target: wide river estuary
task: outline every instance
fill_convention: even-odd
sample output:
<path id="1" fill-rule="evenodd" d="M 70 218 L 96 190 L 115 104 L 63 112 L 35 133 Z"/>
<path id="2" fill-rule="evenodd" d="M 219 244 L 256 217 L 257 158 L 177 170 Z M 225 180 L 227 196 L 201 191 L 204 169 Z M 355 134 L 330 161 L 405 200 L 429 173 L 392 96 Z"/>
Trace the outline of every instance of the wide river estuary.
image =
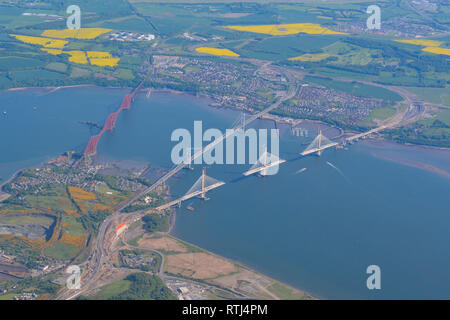
<path id="1" fill-rule="evenodd" d="M 292 136 L 289 127 L 280 126 L 280 157 L 289 161 L 280 166 L 278 174 L 261 178 L 254 176 L 243 178 L 242 174 L 250 165 L 213 165 L 208 167 L 208 175 L 227 183 L 223 186 L 209 193 L 210 201 L 191 200 L 186 203 L 196 210 L 178 209 L 174 235 L 220 255 L 236 260 L 259 271 L 319 297 L 329 299 L 344 299 L 379 298 L 392 299 L 425 298 L 450 299 L 450 151 L 402 145 L 379 141 L 363 141 L 339 150 L 327 149 L 321 157 L 309 156 L 301 158 L 299 154 L 316 134 L 317 126 L 305 123 L 308 137 Z M 21 168 L 37 165 L 67 150 L 83 150 L 91 134 L 98 133 L 79 122 L 89 121 L 103 124 L 108 114 L 116 110 L 128 89 L 83 88 L 67 88 L 54 91 L 35 89 L 0 92 L 0 176 L 3 182 Z M 203 120 L 203 128 L 228 129 L 240 116 L 240 112 L 210 108 L 206 99 L 189 96 L 154 92 L 148 100 L 143 94 L 138 95 L 131 108 L 119 114 L 114 132 L 107 132 L 100 141 L 98 151 L 101 157 L 141 161 L 167 170 L 173 166 L 170 155 L 175 143 L 170 141 L 172 130 L 183 127 L 192 132 L 194 120 Z M 199 164 L 194 171 L 183 170 L 179 176 L 170 180 L 172 197 L 182 196 L 202 173 Z M 377 264 L 381 269 L 381 290 L 368 290 L 366 267 Z M 256 128 L 274 128 L 274 122 L 258 119 L 250 126 Z M 333 137 L 337 130 L 329 129 L 323 133 Z"/>

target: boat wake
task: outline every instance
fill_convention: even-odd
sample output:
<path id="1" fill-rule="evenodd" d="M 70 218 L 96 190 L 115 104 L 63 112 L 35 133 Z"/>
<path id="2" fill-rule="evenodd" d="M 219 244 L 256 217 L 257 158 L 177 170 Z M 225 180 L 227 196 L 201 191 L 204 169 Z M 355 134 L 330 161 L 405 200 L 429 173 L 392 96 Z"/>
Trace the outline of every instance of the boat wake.
<path id="1" fill-rule="evenodd" d="M 347 178 L 347 177 L 341 170 L 331 163 L 327 161 L 326 160 L 327 165 L 328 165 L 334 169 L 341 175 L 349 182 L 351 181 Z"/>
<path id="2" fill-rule="evenodd" d="M 303 168 L 299 170 L 294 173 L 295 175 L 303 172 L 307 170 L 307 168 Z"/>

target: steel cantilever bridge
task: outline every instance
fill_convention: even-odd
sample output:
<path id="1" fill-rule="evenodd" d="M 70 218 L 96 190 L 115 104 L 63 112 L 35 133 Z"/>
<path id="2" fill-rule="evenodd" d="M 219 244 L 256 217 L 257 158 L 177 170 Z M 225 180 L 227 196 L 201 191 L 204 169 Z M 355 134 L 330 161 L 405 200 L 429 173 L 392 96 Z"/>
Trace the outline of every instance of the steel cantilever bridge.
<path id="1" fill-rule="evenodd" d="M 100 139 L 104 132 L 108 131 L 112 131 L 115 127 L 116 120 L 118 115 L 122 110 L 126 109 L 130 109 L 130 105 L 136 94 L 142 86 L 144 82 L 144 79 L 135 90 L 130 94 L 126 94 L 123 99 L 120 108 L 115 112 L 110 114 L 107 119 L 100 133 L 91 137 L 84 151 L 84 155 L 95 155 L 97 151 L 97 146 Z"/>

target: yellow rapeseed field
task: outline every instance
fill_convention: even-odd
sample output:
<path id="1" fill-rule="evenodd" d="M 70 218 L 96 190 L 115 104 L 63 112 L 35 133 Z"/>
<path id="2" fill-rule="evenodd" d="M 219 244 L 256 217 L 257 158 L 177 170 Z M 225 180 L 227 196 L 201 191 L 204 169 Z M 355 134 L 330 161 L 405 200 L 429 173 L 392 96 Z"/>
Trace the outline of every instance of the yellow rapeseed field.
<path id="1" fill-rule="evenodd" d="M 318 24 L 308 23 L 298 23 L 296 24 L 290 24 L 268 25 L 261 25 L 239 26 L 225 26 L 227 28 L 235 30 L 266 34 L 278 36 L 281 35 L 289 35 L 301 33 L 314 34 L 321 34 L 332 35 L 336 34 L 345 35 L 349 33 L 343 33 L 331 30 Z"/>
<path id="2" fill-rule="evenodd" d="M 61 50 L 69 41 L 58 39 L 52 39 L 43 37 L 39 37 L 20 35 L 10 34 L 10 35 L 23 42 L 31 44 L 35 44 L 43 46 L 42 50 L 53 55 L 57 55 L 65 53 L 70 55 L 69 60 L 71 62 L 82 64 L 88 64 L 89 62 L 93 65 L 102 66 L 108 66 L 112 67 L 116 66 L 120 60 L 120 58 L 113 58 L 109 52 L 93 51 L 88 51 L 86 52 L 77 50 L 69 51 L 65 51 Z M 80 29 L 49 30 L 45 30 L 41 35 L 58 38 L 92 39 L 106 32 L 112 31 L 111 29 L 97 28 L 84 28 Z"/>
<path id="3" fill-rule="evenodd" d="M 90 58 L 110 58 L 112 57 L 110 53 L 108 52 L 91 51 L 87 51 L 87 56 Z"/>
<path id="4" fill-rule="evenodd" d="M 81 51 L 73 50 L 75 51 L 64 51 L 63 53 L 69 54 L 70 55 L 69 60 L 71 62 L 73 62 L 81 64 L 88 64 L 88 60 L 87 60 L 85 52 Z"/>
<path id="5" fill-rule="evenodd" d="M 40 37 L 28 36 L 22 35 L 10 34 L 10 35 L 23 42 L 31 44 L 35 44 L 40 45 L 47 48 L 57 48 L 62 49 L 68 42 L 68 41 L 56 39 L 52 39 Z"/>
<path id="6" fill-rule="evenodd" d="M 87 55 L 92 65 L 103 66 L 108 66 L 112 67 L 117 66 L 117 65 L 120 60 L 120 58 L 113 58 L 109 52 L 89 51 L 88 50 Z"/>
<path id="7" fill-rule="evenodd" d="M 103 66 L 108 66 L 112 67 L 117 66 L 117 65 L 120 60 L 120 58 L 90 58 L 90 62 L 92 65 Z"/>
<path id="8" fill-rule="evenodd" d="M 95 194 L 90 192 L 88 192 L 80 188 L 76 187 L 69 186 L 69 191 L 72 197 L 77 200 L 93 200 L 97 198 Z"/>
<path id="9" fill-rule="evenodd" d="M 45 51 L 51 54 L 56 55 L 62 54 L 63 51 L 59 49 L 51 49 L 47 48 L 43 48 L 40 50 Z"/>
<path id="10" fill-rule="evenodd" d="M 199 47 L 195 49 L 198 52 L 203 53 L 220 56 L 230 56 L 237 57 L 240 55 L 228 49 L 222 49 L 207 47 Z"/>
<path id="11" fill-rule="evenodd" d="M 296 61 L 311 61 L 313 62 L 320 61 L 327 58 L 331 56 L 330 54 L 323 53 L 321 54 L 306 54 L 299 56 L 291 58 L 289 58 L 289 60 Z"/>
<path id="12" fill-rule="evenodd" d="M 445 55 L 449 55 L 450 57 L 450 49 L 446 48 L 434 47 L 425 47 L 427 48 L 423 48 L 422 51 L 438 54 Z"/>
<path id="13" fill-rule="evenodd" d="M 436 47 L 440 46 L 443 42 L 434 40 L 414 39 L 409 39 L 411 40 L 394 40 L 397 42 L 405 43 L 409 44 L 426 46 L 431 47 Z"/>
<path id="14" fill-rule="evenodd" d="M 68 38 L 81 39 L 93 39 L 103 34 L 111 31 L 111 29 L 101 28 L 81 28 L 79 29 L 72 29 L 54 30 L 50 29 L 45 31 L 40 35 L 48 37 L 64 39 Z"/>

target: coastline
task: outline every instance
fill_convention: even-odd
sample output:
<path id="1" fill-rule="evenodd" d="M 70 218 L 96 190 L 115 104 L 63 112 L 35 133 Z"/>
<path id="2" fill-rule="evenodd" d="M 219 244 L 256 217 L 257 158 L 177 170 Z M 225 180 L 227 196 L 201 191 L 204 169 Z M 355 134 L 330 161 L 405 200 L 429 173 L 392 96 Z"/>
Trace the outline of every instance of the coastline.
<path id="1" fill-rule="evenodd" d="M 19 87 L 0 90 L 0 92 L 9 92 L 20 91 L 30 89 L 41 89 L 50 90 L 50 93 L 63 89 L 72 88 L 91 88 L 118 89 L 130 90 L 134 88 L 130 87 L 125 87 L 101 86 L 93 84 L 82 84 L 78 85 L 59 86 L 33 87 Z M 267 120 L 272 120 L 280 124 L 290 124 L 299 120 L 314 122 L 323 124 L 325 126 L 336 129 L 340 131 L 340 135 L 330 138 L 333 139 L 337 139 L 345 135 L 354 132 L 352 131 L 346 131 L 340 127 L 330 124 L 320 120 L 296 118 L 294 118 L 287 116 L 283 116 L 273 115 L 269 113 L 263 117 Z M 143 93 L 147 90 L 151 89 L 153 93 L 160 93 L 180 95 L 188 95 L 192 97 L 199 98 L 212 99 L 208 94 L 200 93 L 195 94 L 188 92 L 165 88 L 142 87 L 140 91 L 136 94 Z M 409 142 L 402 143 L 384 138 L 385 141 L 394 143 L 400 146 L 408 146 L 436 150 L 450 150 L 450 148 L 429 145 L 409 143 Z M 222 109 L 239 110 L 231 107 L 219 107 L 208 104 L 208 107 L 219 109 L 224 108 Z"/>
<path id="2" fill-rule="evenodd" d="M 189 245 L 209 254 L 215 257 L 220 258 L 237 265 L 243 268 L 253 272 L 269 279 L 274 282 L 277 282 L 288 287 L 293 288 L 301 292 L 310 296 L 315 299 L 324 300 L 324 299 L 303 289 L 295 287 L 292 285 L 281 281 L 265 274 L 255 269 L 248 266 L 241 262 L 215 253 L 185 240 L 177 237 L 170 232 L 169 231 L 167 235 L 181 242 Z M 175 214 L 176 216 L 176 211 Z"/>

